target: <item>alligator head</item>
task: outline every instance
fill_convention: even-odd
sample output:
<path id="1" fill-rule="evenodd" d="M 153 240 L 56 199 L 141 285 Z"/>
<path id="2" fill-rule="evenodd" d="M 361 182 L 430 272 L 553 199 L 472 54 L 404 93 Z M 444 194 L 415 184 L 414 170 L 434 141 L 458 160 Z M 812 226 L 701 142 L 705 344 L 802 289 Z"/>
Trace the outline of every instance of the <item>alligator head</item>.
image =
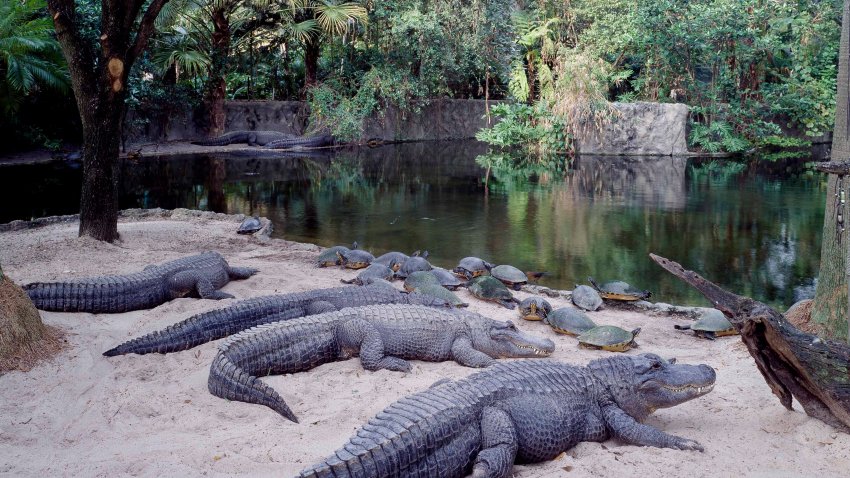
<path id="1" fill-rule="evenodd" d="M 714 371 L 710 366 L 703 364 L 697 365 L 677 364 L 675 359 L 665 360 L 654 354 L 644 354 L 635 356 L 606 358 L 592 361 L 588 365 L 596 377 L 600 379 L 612 394 L 617 405 L 635 419 L 642 420 L 657 409 L 671 407 L 709 393 L 713 388 L 716 376 Z"/>
<path id="2" fill-rule="evenodd" d="M 468 321 L 471 325 L 471 337 L 474 349 L 484 353 L 493 358 L 540 358 L 549 356 L 554 350 L 555 346 L 554 342 L 548 339 L 535 336 L 519 331 L 511 321 L 502 322 L 489 319 L 482 321 Z"/>

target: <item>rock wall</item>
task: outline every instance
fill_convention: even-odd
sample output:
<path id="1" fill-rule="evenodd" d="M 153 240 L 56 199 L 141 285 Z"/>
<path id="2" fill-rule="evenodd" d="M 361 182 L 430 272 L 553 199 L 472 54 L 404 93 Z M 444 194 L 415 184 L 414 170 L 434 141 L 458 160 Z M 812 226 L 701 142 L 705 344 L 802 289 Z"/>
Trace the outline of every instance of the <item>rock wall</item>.
<path id="1" fill-rule="evenodd" d="M 637 102 L 635 103 L 612 103 L 618 114 L 600 133 L 588 135 L 577 140 L 579 154 L 602 155 L 641 155 L 664 156 L 687 154 L 687 129 L 689 110 L 685 104 Z"/>
<path id="2" fill-rule="evenodd" d="M 680 104 L 634 103 L 614 103 L 620 113 L 617 118 L 600 133 L 577 139 L 580 154 L 611 155 L 642 155 L 667 156 L 687 153 L 686 135 L 688 108 Z M 476 132 L 487 125 L 485 102 L 481 100 L 461 100 L 446 99 L 432 101 L 413 112 L 403 112 L 393 106 L 379 113 L 366 121 L 363 139 L 380 138 L 386 141 L 424 141 L 474 138 Z M 306 103 L 293 101 L 230 101 L 225 103 L 226 119 L 226 130 L 273 130 L 302 135 L 307 127 L 309 107 Z M 195 140 L 204 136 L 203 125 L 191 111 L 154 120 L 139 130 L 125 132 L 129 143 L 140 143 Z"/>

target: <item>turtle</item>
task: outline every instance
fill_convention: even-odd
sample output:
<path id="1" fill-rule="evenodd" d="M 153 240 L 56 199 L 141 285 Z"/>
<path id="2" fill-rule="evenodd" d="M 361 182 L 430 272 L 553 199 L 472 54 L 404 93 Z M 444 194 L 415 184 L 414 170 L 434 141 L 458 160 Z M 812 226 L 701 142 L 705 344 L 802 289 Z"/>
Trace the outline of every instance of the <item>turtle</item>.
<path id="1" fill-rule="evenodd" d="M 337 254 L 340 259 L 341 263 L 345 268 L 358 269 L 368 267 L 374 259 L 373 255 L 367 251 L 356 249 L 352 249 L 346 252 L 338 252 Z"/>
<path id="2" fill-rule="evenodd" d="M 644 300 L 651 297 L 651 292 L 637 289 L 633 287 L 629 284 L 623 281 L 613 281 L 600 285 L 597 284 L 592 277 L 587 277 L 594 288 L 599 292 L 600 296 L 604 299 L 623 301 L 629 301 Z"/>
<path id="3" fill-rule="evenodd" d="M 500 281 L 491 276 L 487 275 L 477 277 L 468 283 L 468 289 L 474 296 L 480 299 L 495 302 L 509 309 L 514 309 L 516 300 L 506 286 Z"/>
<path id="4" fill-rule="evenodd" d="M 493 266 L 493 265 L 479 258 L 469 256 L 471 257 L 466 257 L 460 260 L 457 267 L 452 272 L 469 280 L 480 276 L 489 274 Z"/>
<path id="5" fill-rule="evenodd" d="M 350 249 L 348 247 L 339 245 L 328 248 L 322 251 L 319 255 L 316 261 L 318 267 L 326 267 L 338 265 L 342 263 L 339 253 L 347 253 L 353 249 L 357 249 L 358 245 L 355 241 Z"/>
<path id="6" fill-rule="evenodd" d="M 714 309 L 708 309 L 701 313 L 699 317 L 693 324 L 687 326 L 673 325 L 676 330 L 692 330 L 696 335 L 713 341 L 717 337 L 732 335 L 737 335 L 738 331 L 729 321 L 721 311 Z"/>
<path id="7" fill-rule="evenodd" d="M 616 352 L 624 352 L 633 347 L 638 347 L 634 340 L 641 330 L 639 327 L 630 332 L 619 327 L 608 325 L 594 327 L 590 329 L 578 336 L 579 346 L 584 348 L 599 349 Z"/>
<path id="8" fill-rule="evenodd" d="M 439 280 L 440 285 L 450 290 L 456 290 L 465 283 L 458 278 L 459 277 L 447 270 L 439 267 L 433 267 L 430 272 Z"/>
<path id="9" fill-rule="evenodd" d="M 504 283 L 509 287 L 518 291 L 523 287 L 521 286 L 527 284 L 528 278 L 522 271 L 517 268 L 510 265 L 500 265 L 493 267 L 490 271 L 491 275 Z"/>
<path id="10" fill-rule="evenodd" d="M 374 263 L 382 264 L 390 268 L 395 272 L 397 272 L 403 263 L 409 256 L 403 253 L 394 251 L 386 253 L 376 258 L 373 262 Z"/>
<path id="11" fill-rule="evenodd" d="M 598 327 L 583 311 L 569 307 L 563 307 L 553 311 L 544 319 L 544 323 L 550 326 L 555 332 L 573 336 L 578 336 L 591 329 Z"/>
<path id="12" fill-rule="evenodd" d="M 521 318 L 531 321 L 545 321 L 548 315 L 552 311 L 552 307 L 550 303 L 543 298 L 533 296 L 525 299 L 519 303 L 520 314 Z"/>
<path id="13" fill-rule="evenodd" d="M 431 296 L 436 297 L 445 301 L 454 307 L 466 307 L 470 304 L 464 302 L 455 294 L 437 283 L 432 283 L 430 284 L 424 284 L 414 289 L 414 292 Z"/>
<path id="14" fill-rule="evenodd" d="M 262 225 L 259 217 L 255 216 L 246 218 L 240 225 L 237 231 L 237 234 L 244 234 L 242 235 L 252 234 L 262 229 Z"/>
<path id="15" fill-rule="evenodd" d="M 367 285 L 370 283 L 369 279 L 380 279 L 387 280 L 393 277 L 394 273 L 392 269 L 382 264 L 377 264 L 373 263 L 361 271 L 354 279 L 348 280 L 340 279 L 341 283 L 361 285 Z"/>
<path id="16" fill-rule="evenodd" d="M 589 286 L 583 285 L 578 285 L 572 292 L 571 299 L 574 304 L 582 309 L 589 311 L 596 311 L 602 304 L 602 299 L 597 291 Z"/>
<path id="17" fill-rule="evenodd" d="M 434 285 L 441 286 L 439 279 L 430 271 L 413 271 L 405 280 L 403 286 L 405 290 L 412 291 L 420 287 L 427 285 Z"/>
<path id="18" fill-rule="evenodd" d="M 397 276 L 401 278 L 407 278 L 412 273 L 418 271 L 430 271 L 432 268 L 431 264 L 427 261 L 428 253 L 426 250 L 422 255 L 413 255 L 404 261 L 396 273 Z"/>

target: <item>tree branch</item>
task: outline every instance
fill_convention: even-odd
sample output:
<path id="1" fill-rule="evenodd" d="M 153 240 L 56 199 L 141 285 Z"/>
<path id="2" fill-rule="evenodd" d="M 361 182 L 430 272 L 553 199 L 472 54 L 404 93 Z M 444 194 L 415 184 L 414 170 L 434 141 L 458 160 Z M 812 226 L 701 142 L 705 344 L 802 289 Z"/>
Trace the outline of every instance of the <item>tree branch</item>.
<path id="1" fill-rule="evenodd" d="M 155 21 L 163 7 L 169 0 L 153 0 L 146 10 L 138 28 L 136 36 L 127 54 L 125 63 L 128 71 L 138 57 L 143 52 L 147 45 L 148 41 L 154 30 Z M 138 13 L 138 8 L 133 10 Z"/>

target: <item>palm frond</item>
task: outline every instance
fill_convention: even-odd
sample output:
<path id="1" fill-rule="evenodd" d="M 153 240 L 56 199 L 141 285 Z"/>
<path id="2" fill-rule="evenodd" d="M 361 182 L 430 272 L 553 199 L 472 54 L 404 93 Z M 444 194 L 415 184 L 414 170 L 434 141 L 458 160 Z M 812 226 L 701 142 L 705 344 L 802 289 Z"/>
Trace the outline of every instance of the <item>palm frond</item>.
<path id="1" fill-rule="evenodd" d="M 341 35 L 347 32 L 349 28 L 349 24 L 355 22 L 366 23 L 368 19 L 368 12 L 364 7 L 358 4 L 349 2 L 340 4 L 328 2 L 323 2 L 313 7 L 317 16 L 316 17 L 322 30 L 333 35 Z"/>

